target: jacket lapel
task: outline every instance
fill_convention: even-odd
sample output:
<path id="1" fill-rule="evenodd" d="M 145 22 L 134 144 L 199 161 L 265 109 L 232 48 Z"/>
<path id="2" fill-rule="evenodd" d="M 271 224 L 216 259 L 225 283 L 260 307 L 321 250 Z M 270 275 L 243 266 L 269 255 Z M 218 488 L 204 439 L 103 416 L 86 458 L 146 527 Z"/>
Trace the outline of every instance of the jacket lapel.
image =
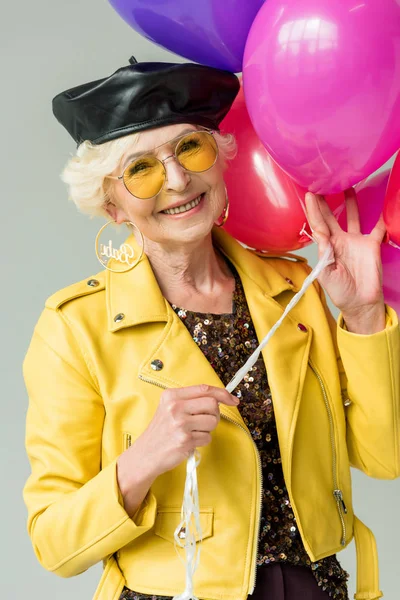
<path id="1" fill-rule="evenodd" d="M 312 337 L 312 329 L 306 322 L 299 323 L 295 316 L 297 306 L 285 318 L 262 352 L 273 400 L 275 416 L 283 460 L 287 458 L 289 462 L 284 468 L 289 468 L 291 450 L 296 423 L 308 362 Z M 267 261 L 246 250 L 232 238 L 219 230 L 216 234 L 216 241 L 219 247 L 234 264 L 240 276 L 253 322 L 260 343 L 284 313 L 284 307 L 280 302 L 285 292 L 297 293 L 298 289 L 272 266 L 273 261 Z"/>
<path id="2" fill-rule="evenodd" d="M 274 409 L 283 461 L 286 456 L 290 461 L 290 453 L 307 367 L 312 335 L 312 330 L 307 326 L 307 331 L 299 330 L 297 321 L 289 313 L 262 352 L 274 405 Z M 265 294 L 253 290 L 248 294 L 245 287 L 247 300 L 259 342 L 263 339 L 274 325 L 281 317 L 284 310 L 277 300 Z M 289 466 L 284 464 L 284 468 Z"/>

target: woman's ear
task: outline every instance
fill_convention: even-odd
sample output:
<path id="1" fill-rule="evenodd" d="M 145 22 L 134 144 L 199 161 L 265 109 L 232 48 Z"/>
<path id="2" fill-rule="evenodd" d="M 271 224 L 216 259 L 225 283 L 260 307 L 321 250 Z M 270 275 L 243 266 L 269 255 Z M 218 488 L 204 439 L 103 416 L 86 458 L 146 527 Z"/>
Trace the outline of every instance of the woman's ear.
<path id="1" fill-rule="evenodd" d="M 118 224 L 124 223 L 124 222 L 128 220 L 122 208 L 119 208 L 114 202 L 109 199 L 104 203 L 104 209 L 111 218 Z"/>
<path id="2" fill-rule="evenodd" d="M 103 182 L 104 203 L 103 207 L 106 213 L 118 224 L 120 224 L 127 220 L 122 208 L 118 207 L 118 203 L 114 200 L 113 185 L 113 180 L 105 178 Z"/>
<path id="3" fill-rule="evenodd" d="M 107 200 L 104 204 L 104 209 L 111 218 L 115 221 L 117 220 L 117 207 L 109 200 Z"/>

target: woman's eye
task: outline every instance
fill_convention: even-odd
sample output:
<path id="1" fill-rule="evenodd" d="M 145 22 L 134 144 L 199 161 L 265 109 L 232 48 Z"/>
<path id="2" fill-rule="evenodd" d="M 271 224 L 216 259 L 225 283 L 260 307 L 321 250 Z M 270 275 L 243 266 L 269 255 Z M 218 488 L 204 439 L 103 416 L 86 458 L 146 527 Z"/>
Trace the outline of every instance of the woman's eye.
<path id="1" fill-rule="evenodd" d="M 129 176 L 133 176 L 139 174 L 144 174 L 147 170 L 151 168 L 151 165 L 145 161 L 135 163 L 129 167 Z"/>
<path id="2" fill-rule="evenodd" d="M 182 152 L 187 152 L 199 149 L 200 147 L 200 143 L 196 140 L 192 139 L 192 140 L 185 141 L 179 148 L 178 151 L 179 155 Z"/>

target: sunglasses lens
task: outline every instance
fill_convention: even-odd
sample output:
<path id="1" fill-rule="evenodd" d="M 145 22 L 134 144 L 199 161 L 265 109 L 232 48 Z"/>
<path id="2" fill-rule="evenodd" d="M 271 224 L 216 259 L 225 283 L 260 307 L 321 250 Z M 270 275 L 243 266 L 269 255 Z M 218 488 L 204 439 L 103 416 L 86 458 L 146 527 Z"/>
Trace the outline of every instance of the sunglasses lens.
<path id="1" fill-rule="evenodd" d="M 177 145 L 175 153 L 181 165 L 186 169 L 193 172 L 201 172 L 206 171 L 214 165 L 217 159 L 218 153 L 218 148 L 215 140 L 212 134 L 200 131 L 188 134 L 181 139 Z"/>
<path id="2" fill-rule="evenodd" d="M 123 176 L 124 183 L 129 192 L 136 197 L 143 199 L 148 199 L 154 197 L 159 193 L 163 186 L 165 178 L 165 172 L 162 164 L 157 158 L 149 156 L 144 156 L 133 162 L 125 169 Z"/>

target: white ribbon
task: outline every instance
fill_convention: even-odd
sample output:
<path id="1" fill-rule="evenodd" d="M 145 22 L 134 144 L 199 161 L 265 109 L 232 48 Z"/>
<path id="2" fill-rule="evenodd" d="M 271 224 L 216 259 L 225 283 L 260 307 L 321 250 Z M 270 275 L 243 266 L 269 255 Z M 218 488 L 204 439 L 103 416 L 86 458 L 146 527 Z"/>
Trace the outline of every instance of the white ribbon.
<path id="1" fill-rule="evenodd" d="M 200 555 L 200 544 L 202 540 L 202 534 L 200 520 L 200 510 L 197 479 L 197 467 L 200 463 L 200 454 L 197 449 L 189 458 L 187 462 L 187 471 L 181 515 L 181 521 L 174 533 L 175 545 L 179 558 L 185 567 L 186 575 L 186 586 L 183 593 L 174 597 L 173 600 L 198 600 L 193 591 L 193 580 L 194 574 L 199 565 Z M 312 283 L 318 277 L 325 267 L 334 262 L 332 246 L 329 244 L 325 252 L 313 270 L 304 281 L 301 289 L 293 298 L 286 308 L 282 316 L 272 328 L 243 366 L 237 372 L 225 388 L 231 393 L 255 364 L 262 351 L 287 315 L 300 300 Z M 186 561 L 182 559 L 176 546 L 177 544 L 185 550 Z M 179 535 L 183 531 L 185 535 L 183 544 Z M 196 545 L 196 535 L 200 543 Z"/>
<path id="2" fill-rule="evenodd" d="M 400 250 L 400 248 L 397 244 L 390 240 L 389 241 L 388 243 L 390 243 L 388 244 L 395 248 L 399 250 Z"/>
<path id="3" fill-rule="evenodd" d="M 196 450 L 190 456 L 187 462 L 187 471 L 183 501 L 181 512 L 181 521 L 174 533 L 175 545 L 179 558 L 184 566 L 186 571 L 186 584 L 185 591 L 181 594 L 174 597 L 174 600 L 199 600 L 193 593 L 193 576 L 199 564 L 200 556 L 200 542 L 196 547 L 196 532 L 201 543 L 202 539 L 202 533 L 200 521 L 200 509 L 198 492 L 197 473 L 197 467 L 200 462 L 200 453 Z M 181 559 L 177 545 L 185 549 L 186 560 Z M 179 536 L 182 532 L 185 543 L 182 542 Z"/>

